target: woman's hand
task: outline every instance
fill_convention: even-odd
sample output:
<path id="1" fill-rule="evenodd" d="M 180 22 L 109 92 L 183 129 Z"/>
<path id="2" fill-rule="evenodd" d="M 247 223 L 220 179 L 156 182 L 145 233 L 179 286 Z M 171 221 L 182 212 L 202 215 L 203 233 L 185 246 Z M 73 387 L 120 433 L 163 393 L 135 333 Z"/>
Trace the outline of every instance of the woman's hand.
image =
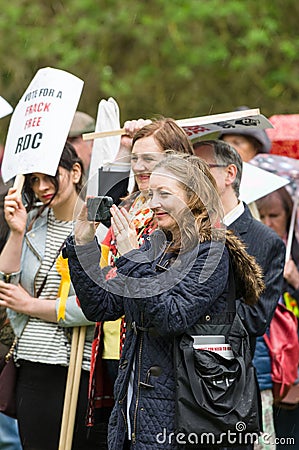
<path id="1" fill-rule="evenodd" d="M 139 244 L 138 242 L 137 235 L 134 224 L 125 208 L 120 209 L 114 204 L 110 210 L 112 215 L 111 223 L 112 227 L 115 237 L 118 251 L 121 255 L 126 253 L 134 249 L 139 248 Z"/>
<path id="2" fill-rule="evenodd" d="M 24 234 L 26 226 L 27 218 L 27 213 L 20 196 L 18 196 L 16 192 L 16 188 L 10 188 L 4 200 L 4 210 L 5 218 L 11 231 L 15 233 Z"/>
<path id="3" fill-rule="evenodd" d="M 130 162 L 131 151 L 132 147 L 132 140 L 136 132 L 138 131 L 146 125 L 150 124 L 152 121 L 148 119 L 143 119 L 141 118 L 137 120 L 126 121 L 124 124 L 125 134 L 121 136 L 120 148 L 116 156 L 115 161 L 127 163 Z"/>
<path id="4" fill-rule="evenodd" d="M 28 293 L 20 284 L 16 285 L 10 283 L 6 283 L 0 280 L 0 306 L 11 309 L 14 311 L 28 315 L 31 315 L 32 303 L 37 300 L 28 294 Z"/>
<path id="5" fill-rule="evenodd" d="M 299 272 L 293 260 L 289 259 L 285 264 L 284 271 L 284 277 L 289 284 L 294 287 L 295 290 L 299 289 Z"/>
<path id="6" fill-rule="evenodd" d="M 88 221 L 87 218 L 87 207 L 85 202 L 82 206 L 81 210 L 76 220 L 74 229 L 75 237 L 75 241 L 77 245 L 83 245 L 88 243 L 94 240 L 95 233 L 98 225 L 97 223 Z"/>
<path id="7" fill-rule="evenodd" d="M 12 310 L 29 316 L 38 318 L 45 321 L 50 322 L 57 323 L 56 308 L 56 302 L 52 300 L 46 299 L 42 299 L 42 302 L 37 298 L 31 296 L 20 284 L 16 285 L 0 281 L 0 307 L 10 308 Z"/>

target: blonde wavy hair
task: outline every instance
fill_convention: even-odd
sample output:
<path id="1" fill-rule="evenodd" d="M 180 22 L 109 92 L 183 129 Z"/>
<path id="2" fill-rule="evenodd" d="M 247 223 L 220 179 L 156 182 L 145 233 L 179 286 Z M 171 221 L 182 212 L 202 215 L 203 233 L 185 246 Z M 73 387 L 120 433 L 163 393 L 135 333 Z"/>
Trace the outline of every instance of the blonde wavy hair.
<path id="1" fill-rule="evenodd" d="M 153 173 L 158 173 L 162 168 L 181 185 L 186 194 L 186 207 L 182 211 L 177 219 L 180 230 L 180 236 L 171 247 L 171 252 L 185 252 L 206 241 L 222 241 L 229 251 L 235 275 L 238 280 L 238 284 L 246 303 L 255 304 L 264 289 L 263 275 L 260 266 L 256 263 L 255 258 L 247 253 L 244 243 L 222 224 L 223 212 L 223 206 L 218 191 L 216 182 L 211 173 L 207 164 L 200 157 L 177 154 L 170 150 L 165 158 L 160 161 L 156 166 Z"/>
<path id="2" fill-rule="evenodd" d="M 172 246 L 172 250 L 186 251 L 193 247 L 197 244 L 211 238 L 212 230 L 219 229 L 218 236 L 221 237 L 221 228 L 223 228 L 222 235 L 225 239 L 225 234 L 224 229 L 221 225 L 221 220 L 223 216 L 223 209 L 215 180 L 212 175 L 207 164 L 202 160 L 195 156 L 176 154 L 171 150 L 167 152 L 167 157 L 160 161 L 155 167 L 154 172 L 157 173 L 162 169 L 168 172 L 170 177 L 177 181 L 185 192 L 187 200 L 185 207 L 177 219 L 180 229 L 181 238 Z"/>

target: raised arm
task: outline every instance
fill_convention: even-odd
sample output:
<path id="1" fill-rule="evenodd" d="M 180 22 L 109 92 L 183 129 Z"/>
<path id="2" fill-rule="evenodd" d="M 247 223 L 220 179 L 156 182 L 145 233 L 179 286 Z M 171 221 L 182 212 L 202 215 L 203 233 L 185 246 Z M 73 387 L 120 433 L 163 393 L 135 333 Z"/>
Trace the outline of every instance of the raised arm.
<path id="1" fill-rule="evenodd" d="M 76 245 L 73 237 L 69 237 L 66 242 L 66 246 L 63 252 L 64 257 L 67 257 L 72 281 L 74 287 L 82 309 L 87 319 L 91 321 L 103 321 L 116 320 L 124 314 L 123 295 L 122 295 L 124 283 L 120 276 L 113 280 L 106 280 L 103 272 L 100 267 L 100 262 L 101 252 L 96 240 L 91 241 L 84 245 Z"/>
<path id="2" fill-rule="evenodd" d="M 26 225 L 27 217 L 27 213 L 20 196 L 16 195 L 16 188 L 10 188 L 4 202 L 4 207 L 5 217 L 10 229 L 10 233 L 7 241 L 0 255 L 0 272 L 7 274 L 15 273 L 20 271 L 20 267 L 22 248 Z"/>
<path id="3" fill-rule="evenodd" d="M 151 120 L 145 119 L 139 118 L 141 119 L 126 121 L 124 124 L 124 128 L 126 134 L 122 135 L 119 149 L 117 154 L 114 161 L 125 163 L 130 163 L 131 161 L 132 139 L 135 133 L 145 126 L 151 123 Z"/>

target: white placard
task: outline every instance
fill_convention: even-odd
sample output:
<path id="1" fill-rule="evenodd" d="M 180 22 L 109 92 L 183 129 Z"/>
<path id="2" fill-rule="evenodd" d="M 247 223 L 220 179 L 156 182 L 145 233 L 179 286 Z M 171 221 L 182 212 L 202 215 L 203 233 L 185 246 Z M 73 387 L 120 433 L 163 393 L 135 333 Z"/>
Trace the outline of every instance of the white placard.
<path id="1" fill-rule="evenodd" d="M 240 199 L 246 203 L 250 203 L 288 184 L 289 180 L 257 167 L 249 163 L 243 162 L 243 171 L 241 183 L 240 188 Z"/>
<path id="2" fill-rule="evenodd" d="M 215 138 L 216 139 L 223 131 L 232 130 L 232 132 L 240 132 L 245 129 L 262 129 L 273 128 L 273 126 L 269 120 L 259 112 L 260 111 L 257 107 L 256 109 L 244 110 L 205 116 L 176 120 L 176 123 L 183 128 L 193 144 L 203 137 L 208 136 L 209 139 Z M 104 131 L 95 131 L 97 132 L 83 134 L 83 140 L 102 138 L 126 134 L 125 128 L 119 129 L 107 129 Z"/>
<path id="3" fill-rule="evenodd" d="M 2 97 L 0 95 L 0 118 L 2 118 L 12 113 L 13 109 L 11 105 Z"/>
<path id="4" fill-rule="evenodd" d="M 213 138 L 208 135 L 214 135 L 215 139 L 224 131 L 231 130 L 233 134 L 237 132 L 242 133 L 242 130 L 249 129 L 262 129 L 273 128 L 273 126 L 267 118 L 261 114 L 258 108 L 255 109 L 236 111 L 225 113 L 188 119 L 182 119 L 176 121 L 184 130 L 193 144 L 205 136 L 209 136 L 209 139 Z"/>
<path id="5" fill-rule="evenodd" d="M 10 123 L 5 146 L 2 167 L 2 175 L 5 182 L 17 175 L 38 172 L 54 176 L 56 172 L 61 155 L 80 97 L 84 83 L 81 79 L 65 71 L 48 67 L 40 69 L 36 74 L 14 110 Z"/>
<path id="6" fill-rule="evenodd" d="M 87 195 L 96 196 L 98 195 L 98 169 L 108 163 L 114 161 L 119 149 L 120 141 L 120 136 L 112 136 L 114 137 L 104 138 L 100 140 L 95 140 L 93 146 L 89 171 L 89 176 L 87 188 Z M 99 131 L 119 129 L 120 125 L 119 112 L 119 107 L 116 101 L 111 96 L 108 100 L 102 99 L 99 103 L 96 124 L 96 131 Z"/>

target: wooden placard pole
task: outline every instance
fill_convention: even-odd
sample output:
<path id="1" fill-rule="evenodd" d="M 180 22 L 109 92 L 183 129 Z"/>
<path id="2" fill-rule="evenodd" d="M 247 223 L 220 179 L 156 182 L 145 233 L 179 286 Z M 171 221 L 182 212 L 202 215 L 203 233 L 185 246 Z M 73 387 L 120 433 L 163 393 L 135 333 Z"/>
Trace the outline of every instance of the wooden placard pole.
<path id="1" fill-rule="evenodd" d="M 175 120 L 179 126 L 184 127 L 195 125 L 205 125 L 222 121 L 228 120 L 232 120 L 237 119 L 241 117 L 255 116 L 260 114 L 259 108 L 241 111 L 235 111 L 228 113 L 224 113 L 191 118 Z M 87 133 L 82 135 L 82 140 L 93 140 L 98 138 L 102 138 L 112 136 L 116 136 L 125 134 L 125 127 L 120 129 L 107 131 Z"/>
<path id="2" fill-rule="evenodd" d="M 16 175 L 13 186 L 13 188 L 16 188 L 17 190 L 16 192 L 19 197 L 21 194 L 25 179 L 25 176 L 21 174 L 17 174 L 19 175 Z"/>
<path id="3" fill-rule="evenodd" d="M 65 450 L 65 443 L 67 434 L 68 426 L 69 414 L 69 410 L 71 399 L 73 384 L 75 368 L 78 343 L 79 333 L 79 327 L 75 327 L 73 328 L 70 359 L 65 392 L 63 412 L 62 419 L 59 446 L 59 450 Z"/>
<path id="4" fill-rule="evenodd" d="M 66 386 L 64 403 L 59 445 L 59 450 L 71 450 L 72 445 L 76 411 L 80 383 L 83 354 L 86 331 L 86 326 L 74 327 L 73 332 L 69 367 Z"/>
<path id="5" fill-rule="evenodd" d="M 294 200 L 292 213 L 289 230 L 288 231 L 288 236 L 286 248 L 286 253 L 285 260 L 287 261 L 290 259 L 291 253 L 292 244 L 294 233 L 295 226 L 297 222 L 297 214 L 298 204 L 299 196 L 298 198 L 299 193 L 296 191 L 295 197 Z"/>
<path id="6" fill-rule="evenodd" d="M 74 375 L 73 386 L 70 405 L 69 415 L 68 422 L 68 426 L 65 443 L 65 450 L 71 450 L 72 446 L 74 428 L 77 406 L 81 374 L 83 355 L 84 347 L 86 332 L 86 326 L 82 326 L 79 330 L 79 336 L 77 350 L 76 361 Z"/>

